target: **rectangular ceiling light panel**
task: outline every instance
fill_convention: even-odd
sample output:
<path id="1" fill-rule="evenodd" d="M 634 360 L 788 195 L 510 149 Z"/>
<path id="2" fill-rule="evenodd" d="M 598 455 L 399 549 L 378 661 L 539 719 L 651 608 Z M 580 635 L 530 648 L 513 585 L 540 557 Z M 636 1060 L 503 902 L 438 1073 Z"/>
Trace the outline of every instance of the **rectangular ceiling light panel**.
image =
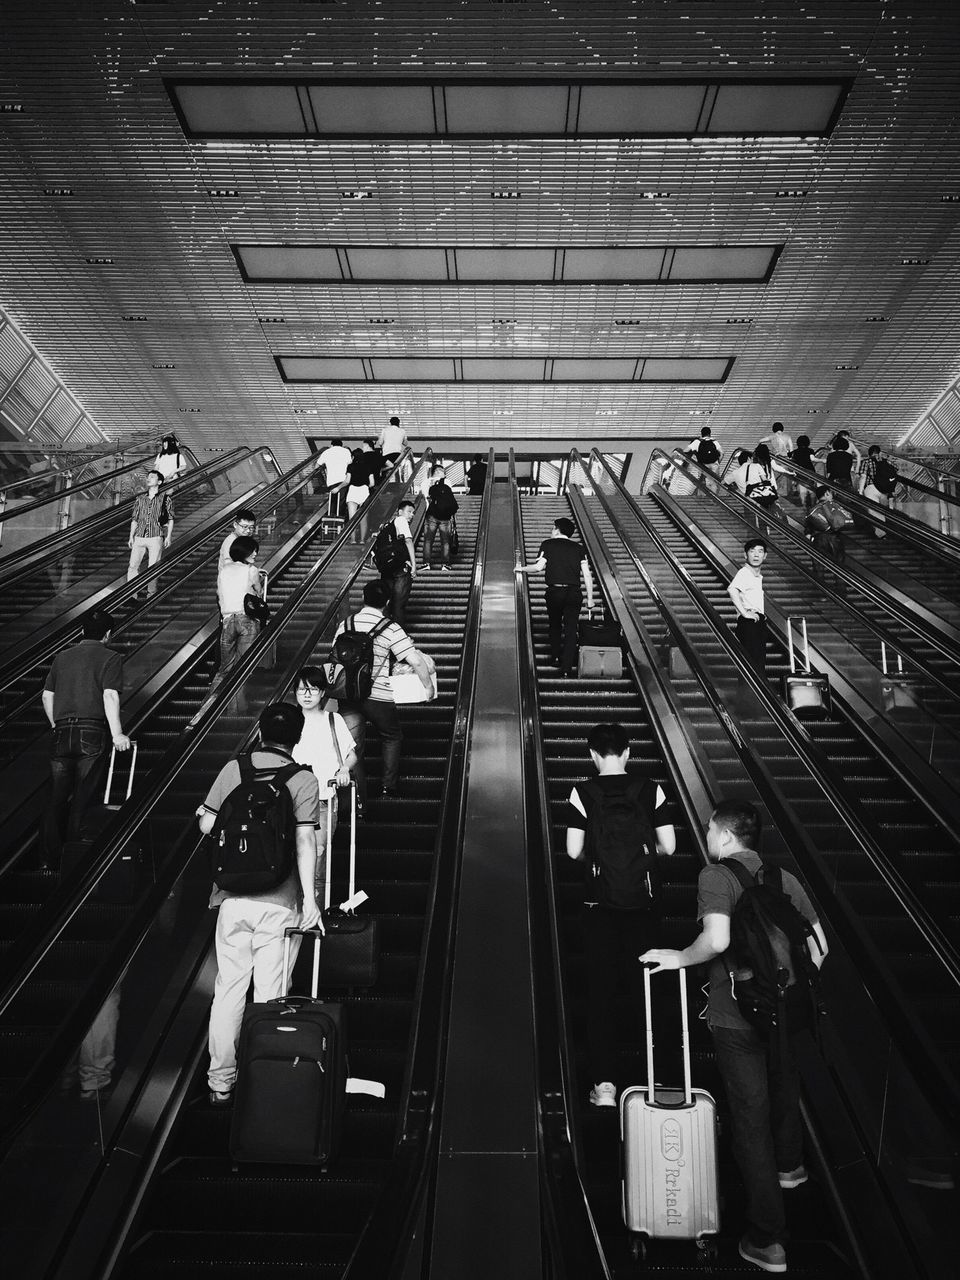
<path id="1" fill-rule="evenodd" d="M 385 383 L 419 383 L 426 382 L 465 383 L 564 384 L 605 383 L 611 384 L 644 383 L 720 383 L 725 381 L 734 363 L 734 357 L 627 358 L 475 357 L 390 357 L 368 355 L 355 358 L 286 356 L 274 357 L 284 381 L 302 383 L 374 382 Z"/>
<path id="2" fill-rule="evenodd" d="M 852 80 L 837 76 L 799 81 L 773 77 L 735 80 L 701 78 L 669 81 L 509 80 L 365 79 L 328 81 L 303 77 L 299 79 L 167 78 L 165 84 L 186 135 L 193 138 L 387 138 L 610 137 L 827 136 L 835 125 Z"/>
<path id="3" fill-rule="evenodd" d="M 330 283 L 339 281 L 441 283 L 654 283 L 715 282 L 764 283 L 770 279 L 783 245 L 657 245 L 641 247 L 502 247 L 278 245 L 233 244 L 233 250 L 245 281 L 255 283 Z"/>

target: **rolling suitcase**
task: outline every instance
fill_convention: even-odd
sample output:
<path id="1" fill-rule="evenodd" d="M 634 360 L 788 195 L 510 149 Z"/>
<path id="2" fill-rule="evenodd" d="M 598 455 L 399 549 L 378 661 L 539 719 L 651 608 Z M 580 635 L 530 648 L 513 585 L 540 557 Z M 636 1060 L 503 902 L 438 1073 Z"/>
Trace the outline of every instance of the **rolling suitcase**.
<path id="1" fill-rule="evenodd" d="M 138 843 L 132 843 L 123 850 L 100 880 L 91 897 L 95 901 L 110 905 L 130 905 L 135 901 L 144 886 L 146 866 L 143 850 Z M 116 747 L 112 748 L 105 785 L 102 806 L 86 816 L 87 827 L 95 831 L 95 839 L 105 830 L 121 807 L 131 796 L 135 778 L 137 761 L 137 742 L 132 740 L 130 748 L 131 758 L 126 790 L 122 801 L 112 804 L 111 798 L 117 753 Z M 79 866 L 87 862 L 94 842 L 94 838 L 66 842 L 63 847 L 61 861 L 61 875 L 69 875 Z"/>
<path id="2" fill-rule="evenodd" d="M 682 1090 L 665 1090 L 654 1084 L 651 976 L 649 967 L 643 967 L 646 1027 L 647 1085 L 624 1089 L 619 1107 L 622 1154 L 622 1212 L 625 1225 L 635 1236 L 632 1247 L 635 1258 L 645 1253 L 645 1239 L 694 1240 L 703 1250 L 711 1247 L 707 1238 L 719 1231 L 719 1208 L 715 1102 L 709 1093 L 692 1088 L 685 970 L 679 970 L 684 1082 Z"/>
<path id="3" fill-rule="evenodd" d="M 787 616 L 787 634 L 790 671 L 783 676 L 783 697 L 788 708 L 801 718 L 827 718 L 831 713 L 831 695 L 829 681 L 825 675 L 813 673 L 810 668 L 806 618 L 801 619 L 804 650 L 804 669 L 798 672 L 793 636 L 793 619 Z"/>
<path id="4" fill-rule="evenodd" d="M 348 898 L 338 907 L 331 907 L 332 857 L 331 823 L 327 823 L 327 838 L 323 919 L 326 936 L 321 952 L 319 982 L 324 987 L 341 987 L 364 988 L 375 985 L 379 972 L 379 942 L 378 921 L 373 917 L 355 915 L 355 908 L 367 900 L 365 892 L 356 892 L 356 824 L 357 798 L 356 783 L 350 783 L 350 853 Z"/>
<path id="5" fill-rule="evenodd" d="M 897 668 L 895 673 L 892 669 L 892 661 L 889 665 L 886 642 L 881 642 L 882 672 L 881 697 L 883 711 L 888 714 L 917 715 L 919 711 L 917 699 L 919 688 L 917 678 L 904 674 L 902 655 L 897 654 Z"/>
<path id="6" fill-rule="evenodd" d="M 617 678 L 623 675 L 623 659 L 622 655 L 623 633 L 618 623 L 613 619 L 604 616 L 601 611 L 599 618 L 594 618 L 592 611 L 578 626 L 578 675 L 582 678 Z"/>
<path id="7" fill-rule="evenodd" d="M 317 1001 L 322 935 L 319 930 L 286 929 L 284 934 L 283 989 L 287 986 L 291 935 L 311 933 L 315 938 L 310 999 L 286 996 L 246 1008 L 238 1046 L 238 1071 L 229 1143 L 233 1161 L 325 1165 L 337 1153 L 346 1099 L 346 1051 L 343 1008 L 338 1004 Z"/>

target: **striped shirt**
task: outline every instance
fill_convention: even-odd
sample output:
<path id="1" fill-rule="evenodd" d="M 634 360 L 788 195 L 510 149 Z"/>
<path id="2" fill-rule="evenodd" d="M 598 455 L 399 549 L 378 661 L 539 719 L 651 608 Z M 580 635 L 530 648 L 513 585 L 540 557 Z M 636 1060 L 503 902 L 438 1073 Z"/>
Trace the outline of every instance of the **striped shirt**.
<path id="1" fill-rule="evenodd" d="M 371 701 L 393 702 L 393 693 L 388 679 L 390 672 L 389 659 L 391 652 L 395 660 L 402 660 L 414 650 L 413 642 L 399 624 L 392 622 L 373 638 L 374 656 L 373 671 L 376 676 L 370 696 Z M 366 605 L 353 616 L 354 627 L 359 632 L 369 632 L 384 619 L 383 611 Z M 334 639 L 345 631 L 345 623 L 341 621 Z"/>
<path id="2" fill-rule="evenodd" d="M 165 500 L 168 519 L 172 520 L 174 515 L 173 500 L 169 497 L 165 497 L 161 491 L 152 498 L 146 493 L 138 495 L 134 503 L 131 519 L 136 525 L 135 536 L 149 538 L 165 536 L 166 528 L 159 523 L 162 508 Z"/>

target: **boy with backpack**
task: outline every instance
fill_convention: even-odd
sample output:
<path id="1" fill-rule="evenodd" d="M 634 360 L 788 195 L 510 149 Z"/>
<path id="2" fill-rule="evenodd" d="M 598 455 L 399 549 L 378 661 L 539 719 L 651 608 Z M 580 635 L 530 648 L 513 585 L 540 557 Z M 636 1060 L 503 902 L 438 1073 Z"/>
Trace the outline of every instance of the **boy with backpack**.
<path id="1" fill-rule="evenodd" d="M 416 571 L 416 557 L 410 524 L 415 508 L 414 500 L 407 498 L 399 503 L 396 516 L 381 527 L 375 539 L 371 552 L 374 564 L 388 593 L 391 617 L 402 627 L 405 621 L 405 610 Z"/>
<path id="2" fill-rule="evenodd" d="M 380 733 L 383 761 L 382 797 L 393 797 L 397 795 L 402 741 L 403 737 L 389 679 L 392 662 L 404 660 L 415 670 L 428 691 L 433 691 L 429 669 L 402 627 L 387 617 L 385 611 L 389 601 L 389 587 L 382 580 L 366 582 L 363 591 L 364 607 L 340 624 L 335 635 L 331 664 L 328 668 L 328 695 L 338 701 L 338 708 L 356 744 L 357 762 L 354 770 L 359 817 L 366 803 L 367 783 L 364 755 L 367 721 L 371 722 Z"/>
<path id="3" fill-rule="evenodd" d="M 438 530 L 440 535 L 442 571 L 450 572 L 451 534 L 454 519 L 458 510 L 458 503 L 452 489 L 446 481 L 446 474 L 442 466 L 436 465 L 431 470 L 426 493 L 428 503 L 426 515 L 423 550 L 423 569 L 429 571 L 431 566 L 433 543 Z"/>
<path id="4" fill-rule="evenodd" d="M 570 795 L 567 810 L 566 850 L 569 857 L 584 864 L 585 875 L 582 926 L 586 972 L 588 1067 L 593 1084 L 589 1101 L 596 1107 L 615 1108 L 617 1097 L 617 987 L 625 980 L 636 1017 L 643 1005 L 642 970 L 635 960 L 639 949 L 647 949 L 659 940 L 660 926 L 658 855 L 669 856 L 675 852 L 676 839 L 664 790 L 650 778 L 626 772 L 631 743 L 623 726 L 613 722 L 594 725 L 586 740 L 597 777 L 575 786 Z"/>
<path id="5" fill-rule="evenodd" d="M 218 909 L 216 933 L 217 972 L 209 1025 L 210 1066 L 208 1076 L 211 1105 L 224 1106 L 230 1102 L 237 1073 L 237 1048 L 247 991 L 252 976 L 256 1003 L 280 997 L 284 930 L 288 927 L 311 928 L 321 924 L 314 883 L 317 854 L 315 828 L 319 814 L 318 781 L 309 768 L 294 762 L 291 754 L 302 733 L 304 717 L 299 707 L 277 702 L 264 707 L 259 717 L 260 747 L 225 764 L 197 812 L 201 832 L 213 837 L 214 884 L 209 906 Z"/>
<path id="6" fill-rule="evenodd" d="M 765 1271 L 785 1272 L 783 1191 L 808 1181 L 803 1161 L 798 1078 L 794 1047 L 795 1035 L 813 1025 L 817 1008 L 816 977 L 827 952 L 826 939 L 807 894 L 794 876 L 762 861 L 758 853 L 761 819 L 753 804 L 736 800 L 719 801 L 709 821 L 706 836 L 710 864 L 701 870 L 698 882 L 698 917 L 702 929 L 695 941 L 683 950 L 651 949 L 640 955 L 640 962 L 654 965 L 653 972 L 709 964 L 708 1021 L 730 1111 L 734 1154 L 747 1194 L 747 1228 L 739 1246 L 740 1256 Z"/>
<path id="7" fill-rule="evenodd" d="M 689 445 L 684 448 L 683 452 L 691 456 L 703 467 L 707 468 L 715 475 L 719 475 L 719 464 L 723 455 L 723 449 L 712 437 L 712 429 L 708 426 L 701 428 L 699 439 L 692 440 Z M 708 490 L 708 481 L 703 477 L 698 477 L 695 492 L 702 490 L 705 494 Z"/>

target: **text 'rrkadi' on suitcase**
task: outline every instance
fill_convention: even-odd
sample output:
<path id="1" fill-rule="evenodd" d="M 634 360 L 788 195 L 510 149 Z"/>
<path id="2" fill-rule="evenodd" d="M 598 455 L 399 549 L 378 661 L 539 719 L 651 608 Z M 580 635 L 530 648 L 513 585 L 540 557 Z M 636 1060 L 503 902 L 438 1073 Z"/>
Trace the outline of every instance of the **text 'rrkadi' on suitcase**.
<path id="1" fill-rule="evenodd" d="M 282 990 L 286 992 L 290 970 L 291 937 L 311 933 L 315 939 L 310 998 L 283 996 L 275 1000 L 249 1005 L 244 1015 L 238 1047 L 238 1069 L 229 1144 L 233 1161 L 325 1166 L 337 1154 L 347 1093 L 346 1049 L 343 1006 L 317 1000 L 320 959 L 323 943 L 321 930 L 286 929 L 284 934 Z"/>
<path id="2" fill-rule="evenodd" d="M 719 1207 L 715 1101 L 708 1092 L 692 1088 L 685 970 L 679 970 L 684 1089 L 665 1089 L 654 1083 L 654 1050 L 650 966 L 644 966 L 647 1084 L 625 1088 L 619 1101 L 622 1165 L 622 1213 L 625 1226 L 633 1234 L 632 1249 L 635 1259 L 645 1255 L 647 1239 L 694 1241 L 700 1249 L 715 1249 L 710 1238 L 719 1231 Z"/>
<path id="3" fill-rule="evenodd" d="M 622 653 L 623 635 L 619 624 L 613 619 L 604 617 L 602 610 L 596 618 L 592 612 L 578 625 L 578 674 L 580 678 L 620 678 L 623 674 L 623 657 Z"/>
<path id="4" fill-rule="evenodd" d="M 793 636 L 793 619 L 787 616 L 787 631 L 789 670 L 783 677 L 783 698 L 788 708 L 801 718 L 827 718 L 831 713 L 831 692 L 828 678 L 822 674 L 811 672 L 806 617 L 800 619 L 804 653 L 803 668 L 799 671 Z"/>

